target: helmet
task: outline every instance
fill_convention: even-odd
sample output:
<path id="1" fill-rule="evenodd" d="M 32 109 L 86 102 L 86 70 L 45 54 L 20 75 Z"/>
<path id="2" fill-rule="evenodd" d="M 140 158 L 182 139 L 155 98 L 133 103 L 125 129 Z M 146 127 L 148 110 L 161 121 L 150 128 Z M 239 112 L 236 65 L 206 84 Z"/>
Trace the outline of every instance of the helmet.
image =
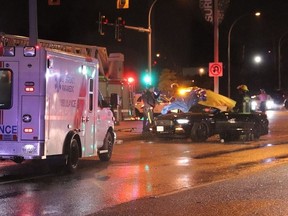
<path id="1" fill-rule="evenodd" d="M 236 88 L 239 90 L 246 91 L 244 92 L 249 91 L 247 86 L 245 85 L 240 85 Z"/>

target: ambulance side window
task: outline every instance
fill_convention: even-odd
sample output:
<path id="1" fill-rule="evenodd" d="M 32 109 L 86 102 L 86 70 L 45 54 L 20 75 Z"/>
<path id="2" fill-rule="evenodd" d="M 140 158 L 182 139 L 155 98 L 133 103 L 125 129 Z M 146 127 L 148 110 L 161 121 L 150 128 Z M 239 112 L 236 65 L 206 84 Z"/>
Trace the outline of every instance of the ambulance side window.
<path id="1" fill-rule="evenodd" d="M 92 111 L 93 109 L 93 103 L 94 93 L 93 89 L 94 91 L 93 79 L 89 79 L 89 111 Z"/>
<path id="2" fill-rule="evenodd" d="M 12 71 L 7 69 L 0 69 L 0 109 L 8 109 L 12 107 Z"/>
<path id="3" fill-rule="evenodd" d="M 109 104 L 105 101 L 103 96 L 101 92 L 99 90 L 98 92 L 98 106 L 102 108 L 105 107 L 109 107 Z"/>

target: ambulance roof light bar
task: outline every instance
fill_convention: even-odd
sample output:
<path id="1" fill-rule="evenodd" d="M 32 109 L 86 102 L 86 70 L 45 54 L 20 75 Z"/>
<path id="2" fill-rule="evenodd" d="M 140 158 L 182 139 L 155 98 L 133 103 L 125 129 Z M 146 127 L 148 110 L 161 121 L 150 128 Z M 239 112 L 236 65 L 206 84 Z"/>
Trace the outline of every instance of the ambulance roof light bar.
<path id="1" fill-rule="evenodd" d="M 34 57 L 36 54 L 36 48 L 33 46 L 25 46 L 23 51 L 23 55 L 26 57 Z"/>
<path id="2" fill-rule="evenodd" d="M 3 47 L 1 45 L 0 49 L 1 47 L 2 51 L 0 51 L 0 56 L 4 56 L 11 57 L 15 56 L 15 47 L 11 46 Z"/>

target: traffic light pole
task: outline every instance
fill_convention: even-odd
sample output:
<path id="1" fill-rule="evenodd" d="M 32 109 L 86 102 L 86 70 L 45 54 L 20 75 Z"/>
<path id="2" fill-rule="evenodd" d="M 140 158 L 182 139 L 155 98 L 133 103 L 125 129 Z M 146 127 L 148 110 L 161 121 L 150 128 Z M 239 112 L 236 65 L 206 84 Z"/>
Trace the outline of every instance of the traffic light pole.
<path id="1" fill-rule="evenodd" d="M 148 72 L 150 75 L 151 78 L 152 68 L 152 35 L 151 20 L 151 16 L 152 10 L 155 4 L 158 0 L 154 0 L 154 1 L 151 5 L 149 10 L 148 19 L 148 31 L 149 29 L 148 36 Z"/>
<path id="2" fill-rule="evenodd" d="M 154 0 L 154 1 L 151 5 L 149 9 L 148 18 L 148 28 L 139 27 L 129 26 L 125 26 L 127 25 L 123 26 L 128 29 L 136 30 L 140 32 L 144 32 L 148 33 L 148 72 L 151 78 L 152 68 L 152 32 L 151 21 L 151 17 L 152 11 L 154 6 L 158 0 Z"/>
<path id="3" fill-rule="evenodd" d="M 152 10 L 155 4 L 158 0 L 154 0 L 149 9 L 148 18 L 148 28 L 139 27 L 124 25 L 121 26 L 124 28 L 134 30 L 141 32 L 148 33 L 148 72 L 151 78 L 152 68 L 152 33 L 151 22 L 151 18 Z M 99 14 L 99 22 L 98 20 L 99 26 L 99 33 L 103 35 L 102 26 L 103 23 L 102 22 L 101 16 Z M 108 22 L 104 25 L 119 27 L 117 23 L 116 24 L 108 23 Z M 100 30 L 101 28 L 101 32 Z M 120 39 L 119 41 L 121 41 Z"/>

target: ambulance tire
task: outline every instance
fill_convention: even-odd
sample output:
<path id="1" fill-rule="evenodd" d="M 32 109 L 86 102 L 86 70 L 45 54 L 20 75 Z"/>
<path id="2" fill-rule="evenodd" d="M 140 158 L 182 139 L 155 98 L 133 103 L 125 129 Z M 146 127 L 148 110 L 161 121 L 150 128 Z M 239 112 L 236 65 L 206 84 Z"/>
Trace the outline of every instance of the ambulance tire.
<path id="1" fill-rule="evenodd" d="M 113 150 L 113 146 L 114 142 L 113 133 L 110 131 L 108 131 L 106 135 L 104 140 L 103 147 L 99 149 L 98 154 L 98 156 L 101 161 L 109 161 L 111 159 Z M 100 150 L 108 150 L 108 152 L 106 153 L 100 153 Z"/>
<path id="2" fill-rule="evenodd" d="M 192 127 L 191 132 L 191 140 L 194 142 L 203 142 L 207 140 L 209 136 L 209 130 L 208 125 L 204 122 L 195 122 Z"/>
<path id="3" fill-rule="evenodd" d="M 79 158 L 80 152 L 78 140 L 74 137 L 71 140 L 68 152 L 66 166 L 66 171 L 70 173 L 74 173 L 76 170 L 78 166 L 79 162 Z"/>

